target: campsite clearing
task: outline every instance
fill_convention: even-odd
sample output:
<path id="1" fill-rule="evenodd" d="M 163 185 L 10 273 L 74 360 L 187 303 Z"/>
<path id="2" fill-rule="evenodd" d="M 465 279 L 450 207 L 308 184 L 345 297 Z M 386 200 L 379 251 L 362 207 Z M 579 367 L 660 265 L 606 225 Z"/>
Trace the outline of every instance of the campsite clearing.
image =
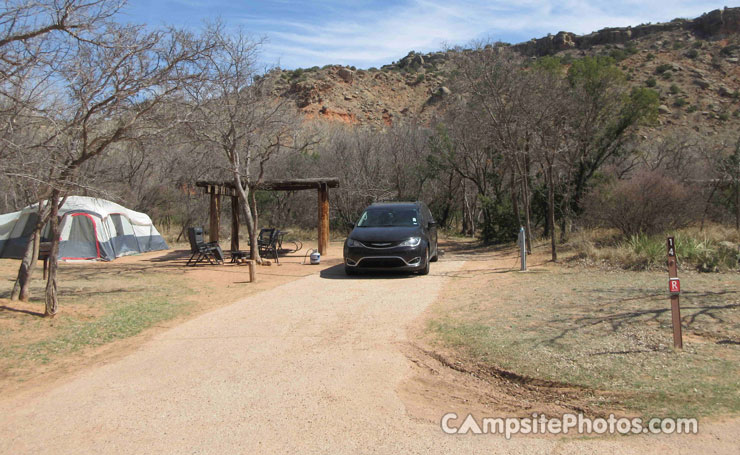
<path id="1" fill-rule="evenodd" d="M 670 306 L 667 293 L 667 274 L 663 272 L 629 272 L 551 264 L 543 247 L 530 258 L 530 270 L 524 273 L 516 272 L 517 255 L 510 249 L 495 249 L 470 255 L 463 247 L 458 254 L 469 259 L 462 269 L 450 275 L 452 281 L 416 329 L 422 350 L 434 352 L 440 360 L 454 364 L 455 368 L 496 384 L 512 385 L 518 395 L 529 388 L 531 400 L 538 397 L 571 409 L 584 409 L 599 416 L 614 411 L 629 415 L 656 416 L 693 416 L 733 414 L 740 410 L 740 274 L 682 272 L 683 291 L 681 305 L 684 334 L 684 351 L 674 352 L 672 347 Z"/>
<path id="2" fill-rule="evenodd" d="M 190 255 L 183 245 L 172 245 L 176 249 L 123 257 L 111 262 L 67 262 L 60 265 L 60 313 L 53 319 L 43 318 L 44 298 L 40 267 L 36 270 L 30 302 L 9 301 L 9 296 L 20 261 L 0 259 L 0 273 L 4 278 L 0 283 L 0 386 L 8 393 L 45 383 L 51 377 L 58 377 L 126 354 L 158 332 L 205 312 L 318 271 L 315 267 L 301 265 L 302 257 L 281 258 L 281 266 L 258 267 L 258 283 L 248 284 L 248 267 L 232 265 L 185 267 L 185 262 Z M 325 264 L 333 264 L 330 256 L 323 259 Z M 342 251 L 335 244 L 334 251 Z"/>
<path id="3" fill-rule="evenodd" d="M 657 435 L 587 438 L 575 436 L 517 435 L 508 441 L 499 435 L 446 436 L 439 427 L 440 412 L 421 418 L 415 412 L 431 401 L 434 391 L 449 405 L 472 396 L 465 395 L 477 377 L 443 366 L 439 375 L 431 373 L 427 359 L 409 354 L 416 347 L 406 328 L 426 319 L 425 309 L 457 288 L 466 293 L 455 276 L 465 272 L 465 262 L 476 263 L 476 255 L 451 254 L 442 258 L 428 276 L 398 276 L 388 275 L 348 278 L 338 265 L 278 286 L 159 332 L 123 356 L 59 379 L 45 388 L 0 398 L 0 452 L 33 454 L 83 452 L 125 453 L 144 452 L 236 453 L 512 453 L 634 454 L 663 453 L 669 444 L 676 454 L 711 450 L 717 454 L 737 452 L 736 418 L 703 422 L 699 435 Z M 477 380 L 484 397 L 499 397 L 501 405 L 486 409 L 492 417 L 509 414 L 509 405 L 531 411 L 543 404 L 522 386 L 517 396 L 501 384 Z M 433 381 L 440 377 L 453 380 L 444 389 Z M 421 371 L 426 381 L 417 380 Z M 442 407 L 445 412 L 458 408 Z"/>

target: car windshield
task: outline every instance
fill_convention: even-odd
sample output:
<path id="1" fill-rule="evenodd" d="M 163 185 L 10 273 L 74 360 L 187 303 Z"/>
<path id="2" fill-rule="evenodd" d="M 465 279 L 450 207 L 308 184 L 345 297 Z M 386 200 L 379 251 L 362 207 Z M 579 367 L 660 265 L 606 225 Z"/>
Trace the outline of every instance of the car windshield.
<path id="1" fill-rule="evenodd" d="M 417 211 L 412 208 L 373 208 L 365 211 L 361 217 L 357 225 L 359 227 L 379 227 L 402 226 L 419 226 L 419 217 Z"/>

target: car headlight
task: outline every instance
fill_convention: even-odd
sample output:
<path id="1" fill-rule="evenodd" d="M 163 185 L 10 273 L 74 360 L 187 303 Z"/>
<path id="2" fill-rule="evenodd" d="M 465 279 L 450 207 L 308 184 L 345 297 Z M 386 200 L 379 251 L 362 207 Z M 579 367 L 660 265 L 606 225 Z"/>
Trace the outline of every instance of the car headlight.
<path id="1" fill-rule="evenodd" d="M 399 246 L 415 247 L 419 245 L 421 241 L 421 237 L 412 237 L 400 243 Z"/>
<path id="2" fill-rule="evenodd" d="M 348 238 L 347 241 L 347 246 L 352 248 L 353 247 L 362 247 L 364 246 L 362 243 L 351 238 Z"/>

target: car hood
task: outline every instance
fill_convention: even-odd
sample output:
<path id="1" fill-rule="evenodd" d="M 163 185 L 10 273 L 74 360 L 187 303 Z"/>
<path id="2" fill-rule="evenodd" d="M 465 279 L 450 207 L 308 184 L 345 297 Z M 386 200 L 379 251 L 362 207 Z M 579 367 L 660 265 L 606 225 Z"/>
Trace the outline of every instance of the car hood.
<path id="1" fill-rule="evenodd" d="M 355 227 L 349 237 L 362 242 L 399 242 L 407 239 L 411 237 L 419 237 L 423 234 L 420 226 L 395 226 L 393 227 Z"/>

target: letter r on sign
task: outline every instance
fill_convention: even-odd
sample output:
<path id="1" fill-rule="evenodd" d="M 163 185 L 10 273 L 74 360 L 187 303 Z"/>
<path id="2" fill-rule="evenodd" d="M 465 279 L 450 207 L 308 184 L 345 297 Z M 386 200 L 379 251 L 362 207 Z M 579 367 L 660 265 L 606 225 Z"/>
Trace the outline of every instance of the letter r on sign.
<path id="1" fill-rule="evenodd" d="M 680 282 L 679 278 L 670 278 L 669 281 L 669 290 L 671 294 L 679 294 L 681 290 L 680 287 Z"/>

